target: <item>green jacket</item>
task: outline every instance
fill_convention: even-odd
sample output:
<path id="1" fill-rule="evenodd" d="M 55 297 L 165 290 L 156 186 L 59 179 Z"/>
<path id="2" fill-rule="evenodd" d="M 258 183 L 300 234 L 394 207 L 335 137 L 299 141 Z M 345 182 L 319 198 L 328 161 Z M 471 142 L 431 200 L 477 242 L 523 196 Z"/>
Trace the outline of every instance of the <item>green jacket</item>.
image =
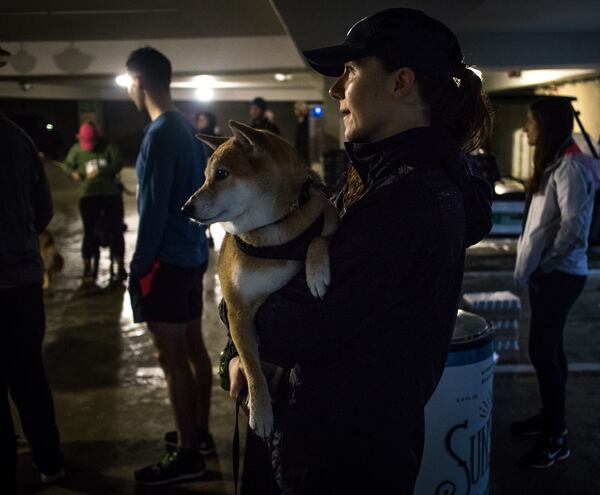
<path id="1" fill-rule="evenodd" d="M 92 151 L 83 151 L 77 142 L 71 147 L 65 160 L 66 169 L 70 173 L 76 170 L 80 174 L 82 185 L 81 197 L 120 195 L 122 191 L 120 180 L 118 175 L 123 166 L 123 161 L 120 153 L 116 146 L 105 141 L 100 141 Z M 98 175 L 92 178 L 86 178 L 94 170 L 98 170 Z"/>

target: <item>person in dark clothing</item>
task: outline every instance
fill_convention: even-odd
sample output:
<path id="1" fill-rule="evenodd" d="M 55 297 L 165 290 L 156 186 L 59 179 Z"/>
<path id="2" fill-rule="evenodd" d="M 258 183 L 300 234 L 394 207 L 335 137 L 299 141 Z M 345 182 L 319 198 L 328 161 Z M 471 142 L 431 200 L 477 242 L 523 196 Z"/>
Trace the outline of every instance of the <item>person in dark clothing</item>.
<path id="1" fill-rule="evenodd" d="M 129 96 L 139 111 L 147 111 L 151 121 L 146 128 L 136 163 L 139 187 L 138 198 L 139 225 L 136 246 L 131 262 L 129 290 L 134 320 L 138 322 L 146 321 L 157 351 L 159 362 L 165 374 L 170 401 L 177 430 L 165 432 L 166 454 L 160 461 L 134 471 L 135 480 L 140 484 L 157 485 L 201 479 L 207 470 L 203 456 L 215 453 L 215 445 L 209 427 L 212 368 L 202 334 L 203 278 L 208 262 L 208 248 L 203 231 L 184 216 L 181 210 L 184 203 L 203 183 L 206 164 L 204 145 L 195 137 L 196 129 L 176 108 L 170 93 L 172 69 L 169 59 L 152 47 L 142 47 L 132 52 L 127 59 L 127 68 L 133 82 L 129 89 Z"/>
<path id="2" fill-rule="evenodd" d="M 482 239 L 491 229 L 491 191 L 487 183 L 468 174 L 464 153 L 476 148 L 487 137 L 492 121 L 479 76 L 463 63 L 463 56 L 456 37 L 445 25 L 417 10 L 399 8 L 382 11 L 353 25 L 342 45 L 303 52 L 308 62 L 322 74 L 338 77 L 329 94 L 339 102 L 345 125 L 346 147 L 351 163 L 344 188 L 336 201 L 342 221 L 330 244 L 331 285 L 322 302 L 311 296 L 302 270 L 287 286 L 271 295 L 259 310 L 256 323 L 261 360 L 295 370 L 293 392 L 281 434 L 281 483 L 283 493 L 304 495 L 384 493 L 412 494 L 420 466 L 424 441 L 424 408 L 443 372 L 456 316 L 462 281 L 466 248 Z M 232 357 L 228 366 L 233 396 L 245 385 L 238 358 Z"/>
<path id="3" fill-rule="evenodd" d="M 297 121 L 297 125 L 294 146 L 307 163 L 309 163 L 309 123 L 308 116 L 309 112 L 308 105 L 305 101 L 297 101 L 294 105 L 294 111 Z"/>
<path id="4" fill-rule="evenodd" d="M 0 330 L 2 338 L 0 349 L 0 379 L 2 388 L 0 409 L 1 447 L 3 463 L 0 469 L 0 485 L 6 493 L 17 493 L 15 477 L 17 461 L 16 437 L 8 399 L 9 392 L 19 413 L 23 430 L 31 448 L 35 467 L 39 470 L 43 482 L 51 483 L 65 477 L 63 456 L 60 447 L 59 432 L 56 425 L 52 395 L 46 378 L 42 357 L 42 345 L 45 329 L 45 317 L 42 288 L 44 268 L 39 251 L 38 236 L 52 219 L 53 211 L 50 190 L 43 166 L 32 140 L 18 127 L 0 113 Z"/>
<path id="5" fill-rule="evenodd" d="M 249 111 L 250 117 L 251 119 L 250 126 L 256 129 L 263 129 L 278 135 L 281 135 L 279 128 L 267 118 L 266 114 L 268 106 L 266 100 L 261 97 L 257 97 L 252 100 Z"/>

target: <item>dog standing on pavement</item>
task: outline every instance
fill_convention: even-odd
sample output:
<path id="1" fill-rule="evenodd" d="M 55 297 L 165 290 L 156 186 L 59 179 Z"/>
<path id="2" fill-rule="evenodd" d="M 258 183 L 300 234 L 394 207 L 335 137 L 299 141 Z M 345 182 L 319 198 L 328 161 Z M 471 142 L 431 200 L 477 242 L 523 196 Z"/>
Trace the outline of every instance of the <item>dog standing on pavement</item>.
<path id="1" fill-rule="evenodd" d="M 227 305 L 231 336 L 238 352 L 248 384 L 249 425 L 259 437 L 268 438 L 273 431 L 273 415 L 267 383 L 260 364 L 254 321 L 257 310 L 270 294 L 287 284 L 301 268 L 304 260 L 308 286 L 314 297 L 323 298 L 330 283 L 329 238 L 335 231 L 339 221 L 336 209 L 314 186 L 320 180 L 304 162 L 294 148 L 283 139 L 269 132 L 255 129 L 231 120 L 229 126 L 234 136 L 230 138 L 199 135 L 199 139 L 215 150 L 208 162 L 205 184 L 188 200 L 183 211 L 194 220 L 204 224 L 220 223 L 227 233 L 221 248 L 218 269 L 224 299 Z M 299 258 L 297 246 L 305 237 L 307 246 Z M 294 245 L 294 253 L 288 258 L 285 251 Z"/>
<path id="2" fill-rule="evenodd" d="M 53 235 L 46 228 L 38 235 L 40 254 L 43 261 L 44 268 L 43 289 L 49 289 L 51 280 L 54 273 L 61 271 L 64 265 L 64 257 L 58 252 Z"/>

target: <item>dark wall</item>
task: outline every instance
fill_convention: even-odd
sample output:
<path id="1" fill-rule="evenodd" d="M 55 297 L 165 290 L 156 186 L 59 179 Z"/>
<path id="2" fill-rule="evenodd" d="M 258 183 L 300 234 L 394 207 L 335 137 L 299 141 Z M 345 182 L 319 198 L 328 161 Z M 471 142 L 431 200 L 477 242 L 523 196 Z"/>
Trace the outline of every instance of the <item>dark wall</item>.
<path id="1" fill-rule="evenodd" d="M 78 113 L 78 105 L 76 101 L 25 99 L 0 99 L 0 112 L 11 118 L 29 134 L 41 151 L 54 158 L 62 159 L 75 139 L 79 126 Z M 53 130 L 46 129 L 47 124 L 53 124 Z"/>
<path id="2" fill-rule="evenodd" d="M 143 134 L 143 129 L 149 121 L 148 117 L 138 112 L 130 101 L 110 101 L 104 103 L 104 131 L 107 137 L 119 146 L 128 162 L 134 163 Z M 225 136 L 232 135 L 226 122 L 233 120 L 249 123 L 249 102 L 214 102 L 210 104 L 204 104 L 193 101 L 178 101 L 175 106 L 193 123 L 198 112 L 206 110 L 216 114 L 220 134 Z M 293 143 L 294 141 L 297 123 L 293 111 L 293 102 L 275 102 L 270 104 L 269 108 L 275 115 L 274 121 L 281 131 L 284 138 Z"/>
<path id="3" fill-rule="evenodd" d="M 62 159 L 75 140 L 79 125 L 79 105 L 77 101 L 18 99 L 0 99 L 0 112 L 13 117 L 31 134 L 35 134 L 34 140 L 40 149 L 56 158 Z M 119 146 L 128 165 L 134 163 L 143 135 L 143 130 L 149 121 L 147 116 L 139 112 L 130 100 L 108 101 L 102 103 L 102 115 L 99 122 L 106 137 Z M 231 135 L 227 124 L 228 120 L 237 120 L 245 123 L 249 122 L 249 102 L 214 102 L 209 105 L 194 101 L 177 101 L 176 106 L 193 122 L 197 113 L 201 110 L 207 110 L 216 114 L 221 135 Z M 293 110 L 293 102 L 273 102 L 268 106 L 275 116 L 274 121 L 280 129 L 284 138 L 293 143 L 297 125 Z M 51 131 L 46 130 L 46 123 L 51 123 L 55 128 Z M 22 121 L 28 124 L 23 126 Z"/>

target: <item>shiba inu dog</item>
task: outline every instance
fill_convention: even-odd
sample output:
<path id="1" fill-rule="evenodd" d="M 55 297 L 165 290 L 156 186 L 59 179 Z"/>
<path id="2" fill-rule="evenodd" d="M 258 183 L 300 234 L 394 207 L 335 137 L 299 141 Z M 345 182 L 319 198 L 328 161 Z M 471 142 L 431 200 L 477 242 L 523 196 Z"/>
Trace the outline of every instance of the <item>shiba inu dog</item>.
<path id="1" fill-rule="evenodd" d="M 48 289 L 49 288 L 52 276 L 56 272 L 61 271 L 64 265 L 64 259 L 58 251 L 52 234 L 48 230 L 44 230 L 38 235 L 40 253 L 44 266 L 44 271 L 43 288 Z"/>
<path id="2" fill-rule="evenodd" d="M 314 297 L 323 298 L 330 283 L 330 272 L 328 250 L 329 238 L 337 228 L 338 216 L 335 208 L 315 186 L 319 179 L 304 162 L 294 148 L 283 139 L 269 132 L 255 129 L 231 120 L 228 124 L 234 135 L 230 138 L 198 135 L 199 139 L 215 150 L 208 162 L 205 184 L 184 205 L 183 210 L 190 218 L 204 224 L 220 223 L 227 233 L 221 247 L 218 269 L 224 299 L 227 305 L 231 336 L 237 349 L 248 384 L 249 424 L 256 434 L 263 438 L 269 437 L 273 428 L 273 414 L 266 380 L 261 370 L 254 326 L 255 313 L 270 294 L 284 286 L 301 268 L 304 260 L 308 286 Z"/>

